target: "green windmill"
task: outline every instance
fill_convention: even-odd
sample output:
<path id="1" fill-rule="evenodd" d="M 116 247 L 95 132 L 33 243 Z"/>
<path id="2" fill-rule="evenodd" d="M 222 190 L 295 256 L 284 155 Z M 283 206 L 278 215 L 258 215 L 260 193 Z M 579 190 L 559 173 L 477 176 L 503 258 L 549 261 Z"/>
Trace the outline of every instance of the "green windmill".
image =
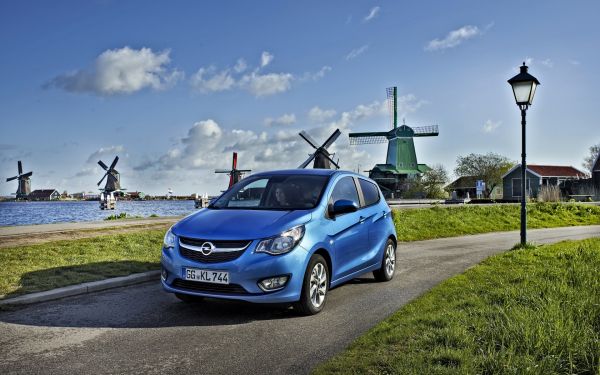
<path id="1" fill-rule="evenodd" d="M 398 127 L 397 120 L 397 87 L 387 88 L 387 99 L 393 127 L 389 132 L 372 132 L 350 133 L 350 144 L 354 145 L 388 143 L 386 164 L 376 164 L 374 168 L 369 171 L 369 177 L 376 181 L 382 189 L 383 193 L 388 197 L 399 197 L 410 188 L 411 182 L 421 177 L 423 173 L 431 169 L 425 164 L 419 164 L 417 160 L 413 138 L 418 137 L 437 136 L 439 133 L 437 125 L 421 127 L 411 127 L 404 124 Z"/>

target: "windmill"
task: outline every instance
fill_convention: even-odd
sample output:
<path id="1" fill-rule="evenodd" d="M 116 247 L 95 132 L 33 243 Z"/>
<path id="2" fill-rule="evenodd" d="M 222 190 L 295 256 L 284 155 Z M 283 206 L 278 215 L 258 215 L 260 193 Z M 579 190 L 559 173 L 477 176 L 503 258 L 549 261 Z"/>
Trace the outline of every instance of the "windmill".
<path id="1" fill-rule="evenodd" d="M 316 151 L 309 155 L 308 159 L 301 164 L 298 168 L 305 168 L 314 159 L 313 169 L 332 169 L 331 166 L 333 164 L 337 170 L 340 166 L 334 161 L 332 157 L 335 154 L 330 154 L 327 149 L 334 143 L 341 133 L 340 129 L 336 129 L 330 136 L 321 146 L 317 146 L 317 142 L 304 131 L 300 131 L 299 135 L 316 150 Z"/>
<path id="2" fill-rule="evenodd" d="M 99 186 L 107 176 L 108 177 L 104 189 L 100 189 L 105 193 L 110 193 L 122 190 L 120 184 L 120 175 L 118 171 L 114 169 L 119 159 L 117 155 L 109 167 L 99 159 L 98 164 L 107 172 L 103 176 L 101 180 L 96 184 Z"/>
<path id="3" fill-rule="evenodd" d="M 23 199 L 27 199 L 31 191 L 31 183 L 30 178 L 33 172 L 31 171 L 27 173 L 23 173 L 22 163 L 19 159 L 18 164 L 18 175 L 6 179 L 7 182 L 18 179 L 18 188 L 16 194 L 16 200 Z"/>
<path id="4" fill-rule="evenodd" d="M 387 99 L 393 127 L 389 132 L 366 132 L 349 134 L 351 145 L 373 144 L 388 143 L 386 164 L 376 164 L 374 168 L 369 171 L 369 176 L 379 184 L 385 194 L 392 197 L 400 195 L 408 189 L 411 181 L 418 178 L 431 169 L 425 164 L 419 164 L 417 160 L 413 138 L 420 137 L 439 136 L 438 125 L 419 127 L 411 127 L 405 124 L 398 126 L 397 121 L 397 87 L 387 88 Z"/>
<path id="5" fill-rule="evenodd" d="M 115 167 L 119 159 L 117 155 L 109 167 L 99 159 L 98 163 L 106 172 L 101 179 L 97 184 L 99 187 L 102 182 L 106 177 L 107 179 L 105 186 L 101 191 L 102 191 L 100 198 L 100 207 L 102 210 L 107 209 L 115 209 L 116 201 L 114 193 L 123 190 L 120 185 L 120 174 L 115 168 Z"/>
<path id="6" fill-rule="evenodd" d="M 250 170 L 243 170 L 237 169 L 237 152 L 233 152 L 233 157 L 232 166 L 231 170 L 221 169 L 216 169 L 214 173 L 225 173 L 229 175 L 229 183 L 228 188 L 229 188 L 241 180 L 244 174 L 252 171 Z"/>

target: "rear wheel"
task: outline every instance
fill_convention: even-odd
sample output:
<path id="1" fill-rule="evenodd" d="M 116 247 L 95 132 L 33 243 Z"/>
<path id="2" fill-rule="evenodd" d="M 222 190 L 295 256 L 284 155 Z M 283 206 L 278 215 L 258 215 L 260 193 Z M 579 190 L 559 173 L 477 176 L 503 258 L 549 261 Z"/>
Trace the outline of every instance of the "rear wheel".
<path id="1" fill-rule="evenodd" d="M 382 282 L 389 281 L 393 278 L 395 272 L 396 260 L 396 246 L 393 240 L 389 239 L 387 240 L 385 247 L 383 259 L 381 264 L 381 268 L 373 272 L 375 279 Z"/>
<path id="2" fill-rule="evenodd" d="M 175 296 L 180 300 L 187 303 L 193 303 L 202 302 L 204 299 L 204 297 L 200 296 L 191 295 L 180 293 L 175 293 Z"/>
<path id="3" fill-rule="evenodd" d="M 329 272 L 327 263 L 321 255 L 315 254 L 311 258 L 304 276 L 303 285 L 300 299 L 294 306 L 295 310 L 304 315 L 313 315 L 319 313 L 324 307 L 326 300 L 326 296 L 329 285 Z"/>

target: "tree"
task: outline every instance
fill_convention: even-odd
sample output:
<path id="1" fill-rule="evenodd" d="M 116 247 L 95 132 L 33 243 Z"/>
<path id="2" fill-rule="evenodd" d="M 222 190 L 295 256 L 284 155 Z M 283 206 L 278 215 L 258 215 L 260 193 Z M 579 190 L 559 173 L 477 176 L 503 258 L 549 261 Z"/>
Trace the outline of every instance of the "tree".
<path id="1" fill-rule="evenodd" d="M 458 156 L 457 161 L 457 165 L 454 171 L 457 176 L 472 176 L 484 181 L 486 186 L 484 193 L 485 197 L 489 197 L 493 189 L 497 186 L 502 183 L 502 175 L 516 164 L 507 157 L 491 152 L 486 154 L 476 154 L 472 153 L 466 156 Z"/>
<path id="2" fill-rule="evenodd" d="M 590 154 L 584 160 L 583 167 L 591 173 L 592 173 L 593 164 L 600 153 L 600 143 L 597 144 L 592 146 L 589 149 Z"/>
<path id="3" fill-rule="evenodd" d="M 431 170 L 425 172 L 421 180 L 421 184 L 423 191 L 426 195 L 426 197 L 434 199 L 438 198 L 445 198 L 446 194 L 444 190 L 444 186 L 449 182 L 448 173 L 442 164 L 433 165 Z"/>

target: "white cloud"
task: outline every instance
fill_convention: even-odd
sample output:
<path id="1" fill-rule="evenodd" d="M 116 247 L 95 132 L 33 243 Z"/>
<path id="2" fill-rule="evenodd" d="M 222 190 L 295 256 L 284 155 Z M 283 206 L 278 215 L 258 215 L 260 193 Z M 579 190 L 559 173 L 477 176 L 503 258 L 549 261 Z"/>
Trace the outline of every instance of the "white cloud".
<path id="1" fill-rule="evenodd" d="M 241 75 L 248 67 L 244 59 L 239 58 L 233 68 L 228 67 L 220 71 L 214 66 L 201 68 L 190 78 L 190 84 L 197 89 L 205 93 L 224 91 L 236 88 L 240 88 L 245 90 L 258 97 L 272 95 L 284 92 L 290 90 L 293 80 L 305 80 L 309 79 L 316 80 L 322 78 L 327 72 L 331 70 L 331 67 L 325 66 L 315 73 L 305 73 L 302 77 L 298 78 L 290 73 L 262 73 L 261 69 L 270 64 L 274 57 L 273 55 L 267 52 L 263 52 L 261 56 L 261 65 L 250 72 Z"/>
<path id="2" fill-rule="evenodd" d="M 530 57 L 526 57 L 524 63 L 526 64 L 524 65 L 531 66 L 534 62 L 534 58 Z"/>
<path id="3" fill-rule="evenodd" d="M 298 136 L 299 129 L 294 129 L 290 125 L 283 128 L 270 129 L 270 132 L 239 129 L 226 129 L 213 120 L 208 119 L 194 124 L 185 136 L 178 139 L 173 147 L 159 155 L 142 163 L 134 168 L 135 172 L 148 176 L 155 176 L 152 181 L 155 187 L 169 186 L 175 181 L 186 181 L 186 188 L 193 191 L 215 193 L 228 185 L 225 176 L 213 174 L 215 168 L 229 168 L 231 164 L 231 151 L 239 152 L 239 168 L 252 169 L 254 173 L 267 170 L 297 168 L 314 150 Z M 341 167 L 347 169 L 355 169 L 359 163 L 364 169 L 376 163 L 364 147 L 350 147 L 347 134 L 355 127 L 368 119 L 386 116 L 387 106 L 385 102 L 375 101 L 369 104 L 359 105 L 336 116 L 333 110 L 319 110 L 332 120 L 328 124 L 305 130 L 320 144 L 325 141 L 335 129 L 339 128 L 343 133 L 329 149 L 340 162 Z M 414 110 L 423 102 L 408 94 L 402 101 L 401 110 Z M 291 118 L 291 114 L 286 117 Z"/>
<path id="4" fill-rule="evenodd" d="M 265 126 L 270 127 L 272 126 L 283 125 L 285 126 L 294 124 L 296 122 L 296 118 L 295 114 L 291 113 L 293 114 L 283 114 L 282 116 L 275 118 L 267 117 L 264 121 Z"/>
<path id="5" fill-rule="evenodd" d="M 93 166 L 89 166 L 83 168 L 73 176 L 76 177 L 84 177 L 91 176 L 97 174 L 98 174 L 98 168 L 97 168 Z"/>
<path id="6" fill-rule="evenodd" d="M 486 133 L 491 133 L 495 131 L 502 123 L 501 121 L 497 121 L 495 122 L 489 119 L 484 123 L 483 127 L 483 131 Z"/>
<path id="7" fill-rule="evenodd" d="M 326 110 L 322 109 L 317 106 L 311 108 L 308 113 L 309 120 L 314 123 L 322 123 L 330 119 L 335 116 L 337 112 L 333 109 L 330 109 Z"/>
<path id="8" fill-rule="evenodd" d="M 257 97 L 273 95 L 287 91 L 291 88 L 291 83 L 294 78 L 292 74 L 288 73 L 278 73 L 260 74 L 256 72 L 252 72 L 251 74 L 244 75 L 239 82 L 239 86 L 247 90 Z"/>
<path id="9" fill-rule="evenodd" d="M 363 22 L 368 22 L 373 19 L 377 16 L 380 10 L 380 6 L 376 6 L 372 8 L 371 9 L 368 15 L 364 17 Z"/>
<path id="10" fill-rule="evenodd" d="M 57 87 L 72 92 L 88 92 L 100 95 L 130 94 L 148 88 L 157 90 L 170 87 L 183 77 L 183 73 L 176 69 L 168 69 L 170 62 L 169 49 L 155 54 L 150 48 L 142 48 L 138 50 L 125 47 L 124 48 L 105 51 L 97 57 L 94 65 L 90 68 L 60 75 L 48 82 L 44 87 Z"/>
<path id="11" fill-rule="evenodd" d="M 274 56 L 270 53 L 266 51 L 263 51 L 261 55 L 261 62 L 260 67 L 263 68 L 270 64 L 274 58 Z"/>
<path id="12" fill-rule="evenodd" d="M 236 73 L 240 73 L 246 70 L 247 68 L 247 64 L 245 60 L 241 58 L 237 60 L 236 64 L 233 69 Z"/>
<path id="13" fill-rule="evenodd" d="M 541 63 L 541 64 L 549 68 L 552 68 L 554 66 L 554 62 L 550 59 L 548 58 L 539 62 Z"/>
<path id="14" fill-rule="evenodd" d="M 568 62 L 572 65 L 577 66 L 581 64 L 580 61 L 572 59 L 568 60 Z"/>
<path id="15" fill-rule="evenodd" d="M 458 29 L 453 30 L 448 33 L 445 38 L 441 39 L 433 39 L 425 46 L 425 50 L 430 51 L 442 50 L 455 47 L 459 45 L 465 41 L 474 37 L 481 34 L 481 32 L 477 26 L 466 25 Z"/>
<path id="16" fill-rule="evenodd" d="M 363 46 L 356 48 L 350 51 L 351 52 L 347 54 L 345 58 L 346 60 L 350 60 L 354 59 L 362 54 L 368 50 L 369 46 L 370 45 L 363 45 Z"/>
<path id="17" fill-rule="evenodd" d="M 328 72 L 332 70 L 333 69 L 329 66 L 323 66 L 321 69 L 312 76 L 313 80 L 317 80 L 323 78 L 326 74 Z"/>
<path id="18" fill-rule="evenodd" d="M 87 162 L 90 163 L 97 163 L 99 159 L 106 158 L 110 158 L 110 160 L 103 160 L 108 166 L 116 156 L 121 153 L 121 154 L 125 152 L 124 146 L 120 145 L 114 145 L 107 147 L 102 147 L 94 152 L 88 157 Z"/>
<path id="19" fill-rule="evenodd" d="M 210 67 L 208 68 L 201 68 L 191 77 L 190 84 L 195 88 L 206 93 L 223 91 L 231 89 L 235 84 L 235 80 L 231 75 L 228 69 L 222 71 L 217 73 L 215 67 Z"/>

